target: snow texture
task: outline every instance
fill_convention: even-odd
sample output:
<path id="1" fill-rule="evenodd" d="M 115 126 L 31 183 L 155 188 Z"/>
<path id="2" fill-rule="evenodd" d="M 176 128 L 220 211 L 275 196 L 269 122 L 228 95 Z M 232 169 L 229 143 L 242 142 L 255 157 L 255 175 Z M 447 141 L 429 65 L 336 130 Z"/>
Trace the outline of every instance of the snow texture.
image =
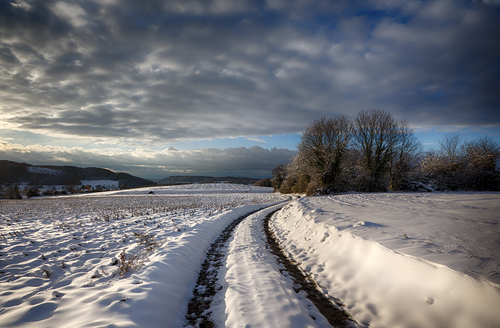
<path id="1" fill-rule="evenodd" d="M 61 175 L 62 173 L 62 171 L 55 169 L 48 168 L 42 167 L 32 166 L 28 166 L 27 169 L 29 173 L 39 174 L 52 175 Z"/>
<path id="2" fill-rule="evenodd" d="M 18 201 L 2 200 L 0 206 L 0 327 L 183 327 L 188 325 L 185 315 L 205 253 L 216 236 L 231 222 L 246 213 L 266 208 L 249 216 L 238 225 L 229 241 L 223 267 L 218 268 L 219 293 L 212 299 L 211 318 L 221 327 L 328 327 L 328 323 L 304 295 L 293 290 L 293 283 L 266 248 L 262 219 L 286 199 L 268 188 L 223 184 L 161 187 Z M 303 271 L 312 275 L 325 295 L 341 299 L 360 327 L 500 327 L 500 287 L 498 283 L 500 268 L 500 193 L 403 193 L 353 194 L 304 198 L 292 200 L 270 220 L 270 227 L 288 254 L 301 264 Z M 127 272 L 121 272 L 118 264 L 122 250 L 137 266 Z M 153 251 L 147 251 L 147 247 L 138 236 L 148 236 Z"/>
<path id="3" fill-rule="evenodd" d="M 119 181 L 111 180 L 81 180 L 81 185 L 84 186 L 92 186 L 90 187 L 94 188 L 97 186 L 101 186 L 103 188 L 114 189 L 118 189 L 119 187 Z"/>
<path id="4" fill-rule="evenodd" d="M 267 328 L 287 327 L 291 328 L 316 327 L 330 327 L 329 323 L 318 311 L 311 302 L 301 294 L 294 291 L 292 280 L 280 273 L 276 260 L 266 248 L 266 243 L 261 221 L 268 213 L 273 211 L 276 207 L 272 207 L 250 216 L 238 225 L 229 243 L 228 254 L 225 267 L 220 272 L 222 290 L 212 307 L 214 321 L 218 327 L 258 327 Z"/>
<path id="5" fill-rule="evenodd" d="M 18 201 L 1 201 L 0 206 L 1 233 L 5 238 L 0 237 L 0 327 L 121 327 L 181 327 L 186 324 L 185 314 L 206 249 L 223 228 L 239 216 L 282 200 L 282 196 L 270 193 L 232 193 L 237 187 L 228 187 L 229 194 L 224 192 L 224 186 L 218 186 L 218 192 L 198 195 L 185 194 L 143 195 L 141 190 L 134 190 L 115 196 L 71 197 Z M 143 266 L 120 276 L 117 261 L 123 248 L 129 256 L 137 255 Z M 133 233 L 154 235 L 154 240 L 158 242 L 156 251 L 147 253 Z"/>
<path id="6" fill-rule="evenodd" d="M 500 261 L 499 235 L 500 231 L 500 193 L 385 193 L 381 194 L 357 194 L 304 198 L 287 205 L 271 223 L 271 227 L 291 257 L 299 261 L 304 271 L 310 272 L 318 283 L 329 295 L 342 299 L 347 309 L 358 323 L 376 327 L 500 327 L 500 287 L 497 283 Z"/>

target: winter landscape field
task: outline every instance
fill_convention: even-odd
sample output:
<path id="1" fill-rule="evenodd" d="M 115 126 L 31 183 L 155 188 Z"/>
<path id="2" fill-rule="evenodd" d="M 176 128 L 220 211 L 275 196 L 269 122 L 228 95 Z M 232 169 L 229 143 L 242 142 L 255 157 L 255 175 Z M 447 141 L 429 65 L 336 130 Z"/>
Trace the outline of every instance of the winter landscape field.
<path id="1" fill-rule="evenodd" d="M 345 325 L 355 327 L 500 327 L 500 193 L 360 193 L 298 198 L 272 193 L 272 188 L 226 184 L 206 184 L 147 188 L 89 194 L 0 201 L 0 327 L 178 327 L 203 326 L 187 309 L 194 292 L 201 293 L 205 287 L 197 284 L 198 275 L 211 244 L 231 222 L 249 213 L 234 229 L 222 250 L 221 266 L 208 268 L 208 274 L 216 280 L 216 294 L 205 300 L 209 307 L 204 313 L 216 327 L 332 327 L 269 250 L 262 223 L 267 215 L 277 210 L 270 218 L 269 227 L 286 254 L 300 265 L 301 270 L 318 284 L 320 292 L 352 315 Z"/>

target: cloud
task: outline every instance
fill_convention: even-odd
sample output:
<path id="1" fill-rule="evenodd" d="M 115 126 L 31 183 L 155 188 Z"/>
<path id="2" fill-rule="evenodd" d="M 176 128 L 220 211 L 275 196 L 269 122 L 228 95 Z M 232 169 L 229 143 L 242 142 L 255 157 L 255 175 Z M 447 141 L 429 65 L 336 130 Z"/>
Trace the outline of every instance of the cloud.
<path id="1" fill-rule="evenodd" d="M 483 126 L 500 124 L 499 34 L 500 30 L 500 12 L 492 5 L 496 1 L 472 2 L 444 0 L 428 1 L 313 1 L 154 1 L 19 1 L 0 2 L 0 122 L 6 128 L 58 136 L 114 138 L 133 138 L 143 141 L 175 142 L 179 140 L 258 136 L 299 132 L 313 119 L 339 113 L 355 115 L 358 110 L 380 108 L 420 126 L 453 125 Z"/>
<path id="2" fill-rule="evenodd" d="M 205 148 L 193 150 L 179 151 L 173 147 L 169 147 L 163 150 L 154 150 L 143 148 L 130 152 L 126 152 L 109 149 L 86 149 L 79 147 L 63 147 L 35 145 L 25 146 L 0 139 L 0 158 L 15 161 L 41 165 L 46 164 L 56 165 L 91 166 L 105 167 L 118 172 L 124 171 L 138 176 L 155 179 L 161 178 L 172 175 L 187 175 L 242 176 L 262 178 L 269 177 L 272 169 L 278 165 L 288 163 L 297 152 L 286 149 L 273 148 L 269 150 L 256 146 L 248 148 L 244 147 L 220 149 L 214 148 Z"/>
<path id="3" fill-rule="evenodd" d="M 260 138 L 253 137 L 250 137 L 246 138 L 247 140 L 254 141 L 258 143 L 264 144 L 267 142 L 264 139 Z"/>
<path id="4" fill-rule="evenodd" d="M 500 1 L 498 0 L 478 0 L 479 3 L 483 3 L 487 5 L 496 6 L 500 6 Z"/>

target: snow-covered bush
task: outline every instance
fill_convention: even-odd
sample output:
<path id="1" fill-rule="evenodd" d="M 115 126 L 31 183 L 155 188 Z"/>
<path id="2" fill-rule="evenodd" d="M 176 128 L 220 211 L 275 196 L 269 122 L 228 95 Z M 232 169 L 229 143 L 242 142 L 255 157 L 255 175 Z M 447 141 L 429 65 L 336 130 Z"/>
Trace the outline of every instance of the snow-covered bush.
<path id="1" fill-rule="evenodd" d="M 421 155 L 422 146 L 415 136 L 413 130 L 406 121 L 395 120 L 389 113 L 380 110 L 360 111 L 354 121 L 340 115 L 330 119 L 324 118 L 311 123 L 307 128 L 298 147 L 298 153 L 289 164 L 276 167 L 273 171 L 273 187 L 283 193 L 327 194 L 334 192 L 357 191 L 367 192 L 392 190 L 396 191 L 441 190 L 500 190 L 500 171 L 497 166 L 500 155 L 500 145 L 487 136 L 473 142 L 462 142 L 458 134 L 445 136 L 444 140 L 439 141 L 441 147 L 439 151 L 430 151 L 425 156 Z"/>
<path id="2" fill-rule="evenodd" d="M 313 122 L 307 127 L 298 146 L 298 153 L 286 167 L 285 175 L 277 166 L 273 172 L 273 180 L 281 192 L 320 193 L 342 192 L 351 190 L 366 191 L 399 190 L 405 186 L 404 182 L 415 163 L 416 157 L 420 151 L 420 146 L 407 122 L 395 120 L 389 113 L 380 110 L 360 111 L 353 122 L 345 116 L 337 116 L 328 119 L 324 118 Z"/>
<path id="3" fill-rule="evenodd" d="M 415 173 L 416 180 L 426 184 L 432 184 L 436 190 L 500 190 L 500 173 L 497 167 L 497 162 L 500 157 L 500 146 L 489 137 L 484 137 L 478 140 L 470 142 L 461 142 L 459 135 L 451 135 L 440 141 L 441 149 L 437 152 L 430 152 L 424 157 Z"/>

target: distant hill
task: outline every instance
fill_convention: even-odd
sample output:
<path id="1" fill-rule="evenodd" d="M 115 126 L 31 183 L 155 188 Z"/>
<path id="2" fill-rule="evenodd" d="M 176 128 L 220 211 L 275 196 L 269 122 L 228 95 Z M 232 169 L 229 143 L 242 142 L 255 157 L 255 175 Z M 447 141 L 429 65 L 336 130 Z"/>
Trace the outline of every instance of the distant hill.
<path id="1" fill-rule="evenodd" d="M 24 163 L 20 163 L 4 160 L 0 160 L 0 184 L 6 184 L 27 183 L 35 185 L 55 185 L 80 184 L 81 180 L 109 180 L 118 181 L 118 184 L 131 188 L 154 185 L 155 183 L 149 180 L 141 178 L 125 173 L 116 173 L 107 169 L 91 167 L 82 168 L 70 166 L 34 165 Z"/>
<path id="2" fill-rule="evenodd" d="M 261 179 L 238 177 L 222 177 L 200 176 L 170 176 L 156 181 L 158 185 L 186 184 L 190 184 L 197 183 L 201 184 L 210 183 L 220 183 L 225 182 L 223 183 L 242 184 L 253 184 Z"/>

